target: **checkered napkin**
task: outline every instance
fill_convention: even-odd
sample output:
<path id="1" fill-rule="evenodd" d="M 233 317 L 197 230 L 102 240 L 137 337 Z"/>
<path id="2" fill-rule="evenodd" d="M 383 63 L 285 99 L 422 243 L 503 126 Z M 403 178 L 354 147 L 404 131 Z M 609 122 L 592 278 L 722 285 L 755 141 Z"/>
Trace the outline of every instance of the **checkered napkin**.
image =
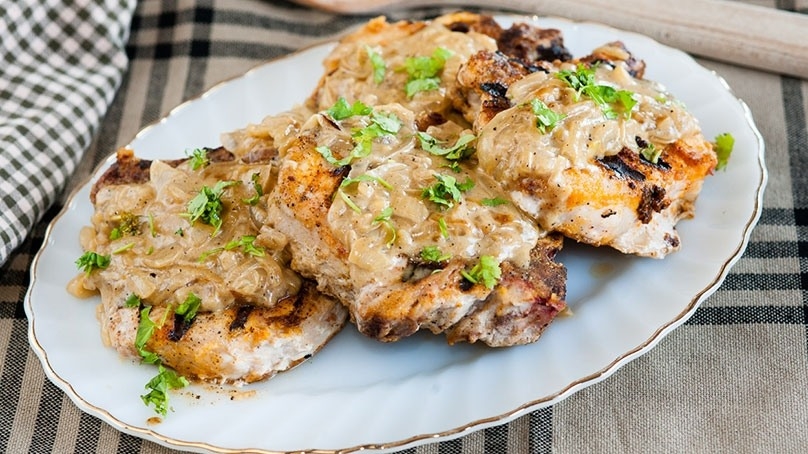
<path id="1" fill-rule="evenodd" d="M 5 0 L 0 3 L 0 102 L 0 265 L 4 262 L 62 190 L 90 142 L 119 85 L 127 65 L 124 48 L 136 0 L 105 1 L 91 0 Z"/>

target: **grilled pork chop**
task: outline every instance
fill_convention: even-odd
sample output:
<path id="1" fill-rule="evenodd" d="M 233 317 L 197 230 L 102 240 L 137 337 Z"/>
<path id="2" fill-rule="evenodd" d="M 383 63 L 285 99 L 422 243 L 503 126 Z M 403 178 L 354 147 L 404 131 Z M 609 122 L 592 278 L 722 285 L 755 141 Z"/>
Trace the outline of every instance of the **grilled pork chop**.
<path id="1" fill-rule="evenodd" d="M 452 161 L 428 152 L 418 136 L 415 114 L 397 104 L 374 107 L 373 112 L 337 119 L 327 112 L 314 115 L 283 154 L 277 184 L 269 200 L 271 226 L 289 238 L 293 269 L 318 282 L 320 289 L 344 302 L 360 332 L 383 341 L 394 341 L 423 329 L 446 334 L 449 342 L 480 341 L 496 347 L 534 342 L 548 323 L 564 308 L 565 268 L 552 260 L 561 246 L 560 237 L 544 235 L 512 205 L 498 198 L 498 184 L 461 159 Z M 449 123 L 427 129 L 431 137 L 439 137 L 450 146 L 461 137 Z M 356 152 L 366 131 L 380 128 L 389 128 L 365 144 L 365 152 Z"/>
<path id="2" fill-rule="evenodd" d="M 274 183 L 273 167 L 267 162 L 274 154 L 253 152 L 240 159 L 222 148 L 199 155 L 197 163 L 188 159 L 164 162 L 141 160 L 125 149 L 118 152 L 117 161 L 95 184 L 90 195 L 96 209 L 91 224 L 81 234 L 83 248 L 109 258 L 108 266 L 81 275 L 70 285 L 73 292 L 80 295 L 101 293 L 99 316 L 104 340 L 125 356 L 140 357 L 135 344 L 142 309 L 149 307 L 148 317 L 158 325 L 144 348 L 160 356 L 161 362 L 187 377 L 213 382 L 246 383 L 261 380 L 295 365 L 317 352 L 347 321 L 347 313 L 339 302 L 324 295 L 288 268 L 289 258 L 282 238 L 265 228 L 267 193 Z M 179 315 L 181 305 L 198 303 L 196 316 Z M 203 201 L 204 214 L 194 219 L 193 201 Z M 209 208 L 218 204 L 223 209 L 216 215 Z"/>
<path id="3" fill-rule="evenodd" d="M 478 133 L 477 154 L 481 168 L 502 184 L 519 207 L 537 220 L 541 227 L 587 244 L 610 246 L 624 253 L 660 258 L 680 248 L 675 225 L 679 220 L 693 216 L 695 202 L 705 177 L 714 170 L 716 159 L 711 144 L 704 139 L 696 119 L 658 84 L 642 79 L 645 64 L 631 55 L 620 42 L 614 42 L 597 49 L 590 55 L 581 59 L 542 65 L 543 71 L 525 71 L 526 65 L 497 53 L 481 52 L 472 57 L 457 76 L 472 106 L 478 98 L 475 129 Z"/>

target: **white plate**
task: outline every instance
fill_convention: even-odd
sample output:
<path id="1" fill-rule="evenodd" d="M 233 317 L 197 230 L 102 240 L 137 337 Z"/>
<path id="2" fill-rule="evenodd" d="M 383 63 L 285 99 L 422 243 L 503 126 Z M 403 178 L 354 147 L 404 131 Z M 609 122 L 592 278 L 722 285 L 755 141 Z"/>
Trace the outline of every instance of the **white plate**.
<path id="1" fill-rule="evenodd" d="M 82 253 L 78 241 L 80 227 L 88 224 L 92 209 L 88 199 L 90 183 L 83 185 L 52 224 L 32 269 L 32 283 L 25 302 L 31 343 L 50 379 L 82 409 L 124 432 L 176 448 L 200 451 L 262 451 L 397 449 L 451 437 L 511 420 L 532 410 L 558 402 L 579 389 L 604 379 L 628 361 L 646 352 L 665 335 L 688 318 L 708 295 L 715 291 L 743 251 L 760 212 L 766 173 L 763 161 L 763 143 L 746 106 L 733 95 L 724 81 L 682 52 L 661 45 L 645 37 L 594 24 L 552 19 L 527 19 L 541 26 L 560 28 L 573 55 L 584 55 L 600 44 L 619 39 L 648 63 L 646 77 L 664 83 L 700 119 L 707 138 L 730 131 L 737 141 L 728 168 L 707 180 L 697 206 L 697 217 L 679 225 L 683 249 L 663 260 L 644 259 L 568 244 L 559 259 L 568 266 L 568 302 L 575 315 L 557 320 L 536 344 L 500 350 L 466 345 L 448 347 L 441 337 L 420 334 L 392 346 L 365 339 L 348 327 L 314 358 L 290 372 L 237 391 L 195 385 L 172 395 L 173 412 L 159 425 L 146 423 L 154 414 L 138 398 L 155 369 L 124 360 L 101 343 L 94 309 L 98 300 L 76 300 L 65 291 L 66 284 L 77 272 L 73 261 Z M 333 45 L 327 43 L 263 65 L 236 79 L 220 84 L 199 98 L 178 107 L 163 120 L 141 132 L 130 145 L 143 158 L 178 157 L 191 147 L 217 145 L 219 133 L 235 129 L 301 102 L 313 88 L 321 72 L 321 61 Z M 113 161 L 110 157 L 95 176 Z M 513 17 L 499 17 L 507 25 Z"/>

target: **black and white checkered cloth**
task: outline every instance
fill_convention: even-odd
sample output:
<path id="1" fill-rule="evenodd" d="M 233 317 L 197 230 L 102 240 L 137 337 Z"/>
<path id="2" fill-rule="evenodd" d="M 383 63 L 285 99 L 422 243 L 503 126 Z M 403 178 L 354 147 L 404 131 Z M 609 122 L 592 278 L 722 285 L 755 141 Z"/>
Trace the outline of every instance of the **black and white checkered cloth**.
<path id="1" fill-rule="evenodd" d="M 0 0 L 0 37 L 4 60 L 0 70 L 0 224 L 5 262 L 0 268 L 0 453 L 170 453 L 171 449 L 128 435 L 79 410 L 46 376 L 28 345 L 23 298 L 29 283 L 29 270 L 48 223 L 60 209 L 60 190 L 81 184 L 98 162 L 132 139 L 142 127 L 157 120 L 180 103 L 267 60 L 330 37 L 369 18 L 336 16 L 279 1 L 247 0 L 147 0 L 132 2 Z M 717 71 L 749 105 L 766 142 L 769 177 L 762 216 L 747 249 L 718 291 L 704 302 L 689 321 L 669 334 L 651 351 L 621 368 L 605 381 L 579 391 L 556 405 L 532 412 L 509 423 L 470 433 L 460 438 L 407 449 L 411 454 L 651 452 L 808 453 L 808 120 L 808 81 L 702 60 L 702 64 Z M 432 17 L 446 10 L 436 8 L 397 12 L 392 19 Z M 808 14 L 808 1 L 786 0 L 766 4 Z M 32 233 L 8 256 L 32 225 Z M 23 58 L 23 49 L 35 55 Z"/>
<path id="2" fill-rule="evenodd" d="M 132 0 L 98 2 L 91 0 L 60 0 L 34 1 L 12 0 L 0 4 L 0 50 L 2 57 L 0 68 L 0 194 L 0 264 L 18 246 L 65 186 L 91 142 L 97 129 L 115 94 L 128 64 L 124 50 L 128 35 L 131 16 L 136 2 Z"/>

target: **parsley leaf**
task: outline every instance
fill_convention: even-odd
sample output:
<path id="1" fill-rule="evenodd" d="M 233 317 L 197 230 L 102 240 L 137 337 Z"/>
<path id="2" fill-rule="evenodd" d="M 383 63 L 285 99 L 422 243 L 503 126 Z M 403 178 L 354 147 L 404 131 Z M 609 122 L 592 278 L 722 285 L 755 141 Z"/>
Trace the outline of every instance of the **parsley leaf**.
<path id="1" fill-rule="evenodd" d="M 479 261 L 470 271 L 462 271 L 461 274 L 465 279 L 474 284 L 483 283 L 488 289 L 492 289 L 497 283 L 501 277 L 501 269 L 499 263 L 494 257 L 487 255 L 482 255 Z"/>
<path id="2" fill-rule="evenodd" d="M 255 205 L 259 202 L 260 197 L 264 195 L 263 188 L 259 181 L 260 176 L 260 172 L 255 172 L 257 173 L 252 174 L 251 179 L 252 185 L 256 193 L 254 196 L 248 198 L 242 199 L 243 203 L 250 205 Z"/>
<path id="3" fill-rule="evenodd" d="M 494 207 L 510 203 L 506 200 L 498 197 L 493 197 L 495 198 L 485 198 L 481 200 L 481 204 L 485 206 Z"/>
<path id="4" fill-rule="evenodd" d="M 179 315 L 183 316 L 184 322 L 189 323 L 194 319 L 201 305 L 201 300 L 198 296 L 191 292 L 181 304 L 176 308 L 175 313 Z"/>
<path id="5" fill-rule="evenodd" d="M 544 103 L 540 100 L 536 98 L 531 101 L 531 109 L 536 118 L 536 126 L 542 134 L 546 134 L 554 128 L 559 121 L 566 117 L 552 110 Z"/>
<path id="6" fill-rule="evenodd" d="M 145 386 L 148 392 L 140 397 L 147 406 L 152 405 L 156 412 L 164 416 L 167 414 L 169 397 L 167 392 L 171 389 L 179 389 L 189 385 L 188 380 L 184 377 L 178 375 L 175 371 L 165 368 L 162 364 L 158 364 L 158 374 L 149 381 Z"/>
<path id="7" fill-rule="evenodd" d="M 131 308 L 139 307 L 142 302 L 140 297 L 134 293 L 131 293 L 127 298 L 124 303 L 124 307 Z"/>
<path id="8" fill-rule="evenodd" d="M 448 227 L 446 221 L 444 217 L 440 217 L 438 220 L 438 225 L 441 236 L 445 239 L 449 239 L 449 234 Z"/>
<path id="9" fill-rule="evenodd" d="M 633 92 L 626 90 L 617 90 L 610 86 L 597 84 L 595 80 L 595 72 L 594 68 L 588 68 L 580 63 L 575 70 L 562 70 L 556 73 L 556 77 L 567 83 L 572 89 L 576 91 L 576 101 L 580 99 L 581 95 L 585 95 L 594 101 L 601 109 L 604 115 L 608 119 L 616 119 L 618 115 L 618 111 L 622 112 L 626 119 L 630 118 L 631 111 L 637 102 L 633 97 Z"/>
<path id="10" fill-rule="evenodd" d="M 347 178 L 342 181 L 335 195 L 338 195 L 345 203 L 350 208 L 357 213 L 361 213 L 362 210 L 353 202 L 343 190 L 345 188 L 353 184 L 363 182 L 376 182 L 389 190 L 393 189 L 392 185 L 380 177 L 376 177 L 368 174 L 364 174 L 353 178 Z"/>
<path id="11" fill-rule="evenodd" d="M 730 156 L 733 150 L 735 141 L 734 137 L 729 133 L 722 133 L 715 137 L 714 148 L 717 158 L 716 170 L 722 170 L 726 168 Z"/>
<path id="12" fill-rule="evenodd" d="M 139 235 L 141 233 L 140 224 L 140 217 L 130 212 L 124 211 L 119 216 L 120 222 L 117 227 L 112 229 L 109 235 L 109 240 L 116 240 L 126 235 L 133 236 Z"/>
<path id="13" fill-rule="evenodd" d="M 438 181 L 431 186 L 422 189 L 421 196 L 437 204 L 440 208 L 447 209 L 453 207 L 455 202 L 459 202 L 462 196 L 462 192 L 466 192 L 474 187 L 474 183 L 468 176 L 464 183 L 458 183 L 456 178 L 449 175 L 433 174 Z"/>
<path id="14" fill-rule="evenodd" d="M 404 68 L 409 76 L 405 89 L 407 96 L 411 98 L 418 92 L 434 90 L 440 87 L 440 77 L 438 76 L 444 67 L 446 60 L 452 56 L 454 52 L 438 46 L 433 52 L 431 56 L 424 56 L 408 57 L 404 63 Z"/>
<path id="15" fill-rule="evenodd" d="M 373 79 L 376 84 L 380 84 L 384 79 L 386 71 L 386 65 L 380 53 L 376 51 L 371 47 L 366 45 L 365 49 L 367 53 L 373 69 Z"/>
<path id="16" fill-rule="evenodd" d="M 233 240 L 227 243 L 224 247 L 225 250 L 231 250 L 241 246 L 243 253 L 250 255 L 260 257 L 264 256 L 265 252 L 263 248 L 259 246 L 255 246 L 254 242 L 256 238 L 254 235 L 243 235 L 237 240 Z"/>
<path id="17" fill-rule="evenodd" d="M 387 246 L 392 246 L 395 242 L 397 238 L 397 232 L 391 220 L 393 213 L 393 207 L 388 206 L 378 215 L 374 218 L 373 222 L 383 224 L 387 230 L 389 238 L 387 242 Z"/>
<path id="18" fill-rule="evenodd" d="M 357 99 L 351 106 L 344 97 L 339 97 L 335 104 L 326 111 L 326 112 L 333 120 L 338 121 L 346 119 L 355 116 L 361 116 L 370 114 L 372 111 L 372 107 L 366 105 Z"/>
<path id="19" fill-rule="evenodd" d="M 111 257 L 110 255 L 101 255 L 91 251 L 87 251 L 75 261 L 78 268 L 83 271 L 89 276 L 91 272 L 97 269 L 104 269 L 108 267 L 110 263 Z"/>
<path id="20" fill-rule="evenodd" d="M 647 145 L 640 149 L 640 155 L 646 160 L 650 162 L 655 164 L 657 163 L 662 152 L 662 149 L 657 149 L 653 143 L 647 143 Z"/>
<path id="21" fill-rule="evenodd" d="M 417 132 L 417 136 L 419 140 L 422 149 L 434 155 L 443 157 L 450 161 L 458 161 L 467 158 L 473 154 L 475 150 L 470 145 L 477 137 L 471 134 L 465 134 L 459 137 L 453 146 L 446 148 L 442 147 L 440 141 L 432 136 L 424 132 Z"/>
<path id="22" fill-rule="evenodd" d="M 135 346 L 143 361 L 150 364 L 157 364 L 160 360 L 156 354 L 145 349 L 146 344 L 153 334 L 154 330 L 159 326 L 150 318 L 151 306 L 145 306 L 140 311 L 140 319 L 136 335 Z"/>
<path id="23" fill-rule="evenodd" d="M 150 316 L 151 306 L 146 306 L 140 310 L 140 317 L 135 342 L 136 349 L 144 362 L 158 366 L 158 374 L 149 381 L 145 387 L 149 391 L 140 397 L 147 406 L 153 405 L 156 412 L 165 416 L 168 409 L 168 389 L 178 389 L 188 385 L 188 380 L 181 376 L 177 375 L 175 371 L 165 368 L 162 364 L 158 355 L 145 349 L 146 344 L 153 334 L 155 329 L 163 325 L 170 311 L 166 310 L 158 324 L 151 320 Z"/>
<path id="24" fill-rule="evenodd" d="M 185 215 L 189 218 L 189 222 L 193 225 L 195 221 L 199 220 L 214 227 L 214 231 L 211 236 L 215 235 L 220 229 L 223 221 L 221 215 L 223 209 L 223 205 L 220 198 L 224 189 L 230 186 L 237 184 L 237 181 L 219 181 L 211 188 L 204 186 L 194 198 L 190 200 L 187 206 L 187 212 Z"/>
<path id="25" fill-rule="evenodd" d="M 443 253 L 438 246 L 425 246 L 420 252 L 420 257 L 424 262 L 431 263 L 440 264 L 450 259 L 452 255 L 447 253 Z"/>
<path id="26" fill-rule="evenodd" d="M 192 170 L 196 171 L 209 165 L 210 161 L 207 155 L 208 150 L 204 148 L 195 148 L 189 156 L 189 164 Z"/>
<path id="27" fill-rule="evenodd" d="M 339 167 L 350 164 L 353 160 L 366 157 L 371 153 L 373 140 L 381 136 L 397 134 L 400 129 L 402 124 L 400 119 L 393 114 L 385 114 L 374 111 L 370 113 L 371 121 L 369 125 L 363 128 L 358 128 L 352 131 L 352 136 L 355 146 L 348 155 L 341 159 L 336 158 L 331 150 L 328 146 L 319 146 L 314 149 L 328 162 L 333 165 Z"/>

